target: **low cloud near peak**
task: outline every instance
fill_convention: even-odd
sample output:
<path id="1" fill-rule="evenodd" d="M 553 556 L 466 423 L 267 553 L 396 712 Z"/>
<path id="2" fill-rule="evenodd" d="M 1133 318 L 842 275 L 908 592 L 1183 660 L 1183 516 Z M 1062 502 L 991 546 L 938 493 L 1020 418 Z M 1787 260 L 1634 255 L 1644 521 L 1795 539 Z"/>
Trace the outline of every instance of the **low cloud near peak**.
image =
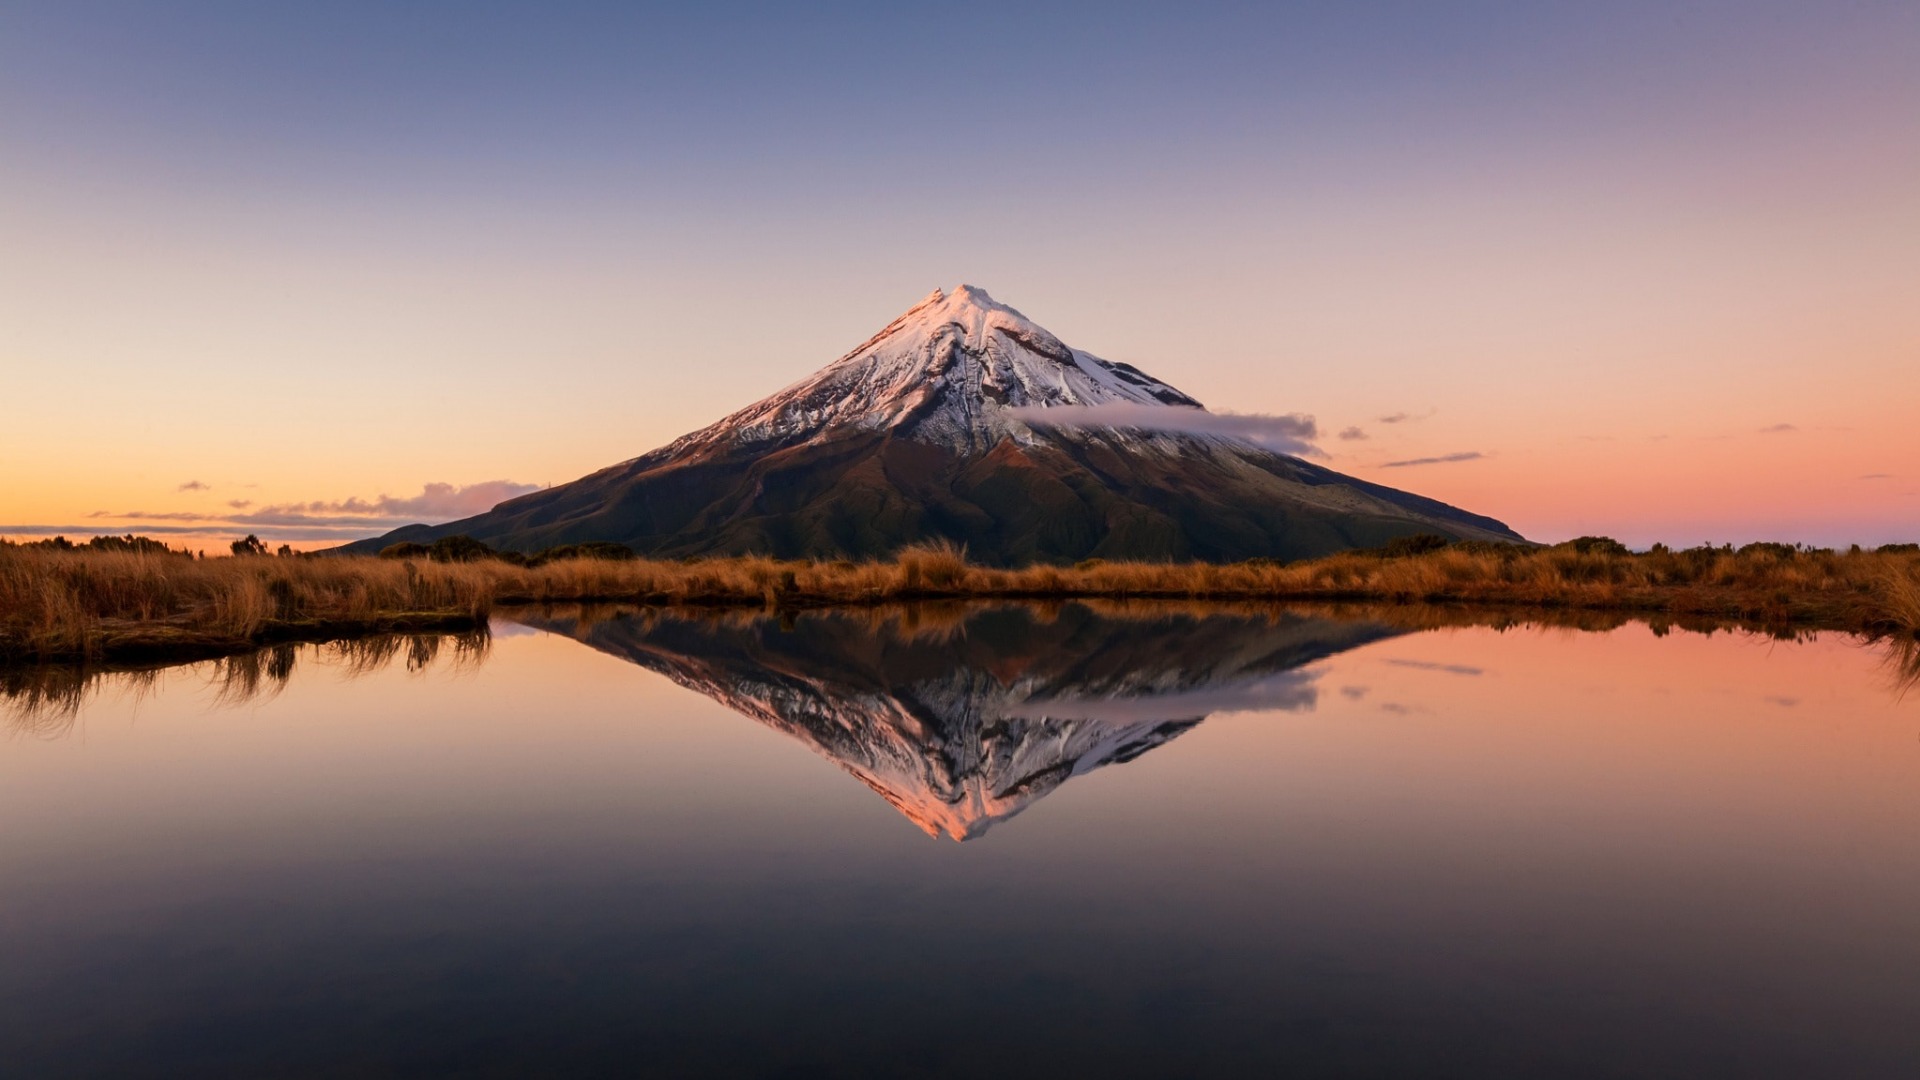
<path id="1" fill-rule="evenodd" d="M 1326 456 L 1313 442 L 1320 436 L 1314 417 L 1300 414 L 1216 413 L 1196 408 L 1148 405 L 1116 402 L 1089 406 L 1017 407 L 1007 410 L 1012 416 L 1033 427 L 1092 428 L 1100 427 L 1222 436 L 1237 439 L 1280 453 L 1322 457 Z"/>

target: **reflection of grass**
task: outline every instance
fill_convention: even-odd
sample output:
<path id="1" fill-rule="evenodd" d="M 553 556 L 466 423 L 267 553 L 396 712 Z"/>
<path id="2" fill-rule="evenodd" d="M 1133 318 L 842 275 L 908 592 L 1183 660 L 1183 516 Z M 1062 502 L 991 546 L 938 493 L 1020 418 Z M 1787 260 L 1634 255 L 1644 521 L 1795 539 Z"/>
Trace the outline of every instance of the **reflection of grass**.
<path id="1" fill-rule="evenodd" d="M 1777 628 L 1817 626 L 1885 635 L 1920 634 L 1920 553 L 1799 551 L 1778 545 L 1633 554 L 1603 546 L 1536 548 L 1472 543 L 1394 556 L 1353 552 L 1300 563 L 1172 564 L 1091 561 L 1072 567 L 985 568 L 969 564 L 960 550 L 943 544 L 908 548 L 888 562 L 779 561 L 762 556 L 682 561 L 564 559 L 529 567 L 493 560 L 458 563 L 356 557 L 187 559 L 181 556 L 66 552 L 0 547 L 0 658 L 216 655 L 275 641 L 328 638 L 380 630 L 473 626 L 495 603 L 599 601 L 776 608 L 1000 597 L 1048 600 L 1071 598 L 1358 602 L 1375 605 L 1457 604 L 1639 614 L 1660 625 L 1728 619 Z"/>
<path id="2" fill-rule="evenodd" d="M 351 679 L 381 671 L 404 656 L 407 671 L 417 673 L 448 662 L 455 671 L 481 663 L 492 644 L 485 628 L 457 634 L 393 634 L 300 645 L 285 643 L 189 665 L 190 669 L 202 672 L 217 707 L 231 707 L 272 699 L 286 686 L 302 658 L 343 671 Z M 20 734 L 56 739 L 69 732 L 87 701 L 103 689 L 130 690 L 138 696 L 154 691 L 162 667 L 125 667 L 43 664 L 0 667 L 0 705 L 4 706 L 6 727 Z"/>
<path id="3" fill-rule="evenodd" d="M 1920 638 L 1903 635 L 1889 640 L 1885 663 L 1892 674 L 1895 692 L 1903 695 L 1920 687 Z"/>

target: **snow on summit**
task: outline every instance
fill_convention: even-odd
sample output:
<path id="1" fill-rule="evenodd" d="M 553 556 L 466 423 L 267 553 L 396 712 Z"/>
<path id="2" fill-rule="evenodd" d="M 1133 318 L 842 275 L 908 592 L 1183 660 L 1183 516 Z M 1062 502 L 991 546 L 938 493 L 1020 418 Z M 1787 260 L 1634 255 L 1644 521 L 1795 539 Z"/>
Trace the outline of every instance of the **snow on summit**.
<path id="1" fill-rule="evenodd" d="M 803 442 L 829 435 L 836 429 L 890 429 L 900 437 L 959 450 L 981 450 L 1009 437 L 1025 444 L 1038 436 L 1009 409 L 1067 406 L 1124 405 L 1200 408 L 1200 402 L 1128 365 L 1110 362 L 1069 346 L 1013 308 L 995 301 L 984 289 L 962 283 L 950 293 L 936 289 L 855 350 L 812 375 L 675 443 L 675 450 L 711 443 Z"/>

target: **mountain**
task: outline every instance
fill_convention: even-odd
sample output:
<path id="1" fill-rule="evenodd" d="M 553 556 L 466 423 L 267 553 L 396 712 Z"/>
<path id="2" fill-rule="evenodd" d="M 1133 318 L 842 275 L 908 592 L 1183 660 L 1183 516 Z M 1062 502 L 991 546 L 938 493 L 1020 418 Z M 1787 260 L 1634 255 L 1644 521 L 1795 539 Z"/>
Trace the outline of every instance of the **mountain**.
<path id="1" fill-rule="evenodd" d="M 1069 604 L 1047 615 L 1019 606 L 975 607 L 914 627 L 912 608 L 885 615 L 824 612 L 799 614 L 793 621 L 644 611 L 613 615 L 588 609 L 512 615 L 517 622 L 570 637 L 665 676 L 806 745 L 862 782 L 927 833 L 963 841 L 978 837 L 1071 779 L 1106 765 L 1129 762 L 1190 730 L 1215 711 L 1312 709 L 1317 699 L 1316 673 L 1304 665 L 1398 633 L 1381 625 L 1286 614 L 1161 614 L 1146 618 L 1103 616 L 1083 604 Z"/>
<path id="2" fill-rule="evenodd" d="M 997 566 L 1099 557 L 1221 561 L 1315 556 L 1419 533 L 1508 542 L 1522 539 L 1500 522 L 1423 497 L 1358 480 L 1290 455 L 1220 434 L 1121 427 L 1034 426 L 1027 421 L 1039 409 L 1118 409 L 1134 422 L 1176 427 L 1216 419 L 1191 397 L 1130 365 L 1106 361 L 1072 347 L 979 289 L 963 285 L 949 294 L 936 290 L 849 354 L 804 380 L 658 450 L 562 485 L 503 502 L 484 514 L 440 525 L 412 525 L 346 549 L 371 553 L 394 543 L 465 534 L 503 549 L 529 552 L 564 544 L 611 540 L 657 557 L 760 553 L 786 557 L 878 557 L 913 542 L 943 537 L 964 544 L 973 560 Z"/>

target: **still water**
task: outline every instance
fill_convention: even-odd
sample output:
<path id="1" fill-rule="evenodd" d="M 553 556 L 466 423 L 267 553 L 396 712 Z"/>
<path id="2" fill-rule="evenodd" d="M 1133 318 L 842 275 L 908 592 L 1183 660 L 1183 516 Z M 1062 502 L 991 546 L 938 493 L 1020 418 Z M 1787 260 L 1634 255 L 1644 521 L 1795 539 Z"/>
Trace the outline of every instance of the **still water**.
<path id="1" fill-rule="evenodd" d="M 14 671 L 0 687 L 0 1073 L 10 1076 L 349 1075 L 1197 1076 L 1920 1076 L 1920 692 L 1904 694 L 1901 656 L 1838 634 L 1781 642 L 1745 634 L 1400 625 L 1304 613 L 1065 606 L 763 619 L 548 609 L 497 622 L 489 639 L 375 639 L 126 676 Z"/>

